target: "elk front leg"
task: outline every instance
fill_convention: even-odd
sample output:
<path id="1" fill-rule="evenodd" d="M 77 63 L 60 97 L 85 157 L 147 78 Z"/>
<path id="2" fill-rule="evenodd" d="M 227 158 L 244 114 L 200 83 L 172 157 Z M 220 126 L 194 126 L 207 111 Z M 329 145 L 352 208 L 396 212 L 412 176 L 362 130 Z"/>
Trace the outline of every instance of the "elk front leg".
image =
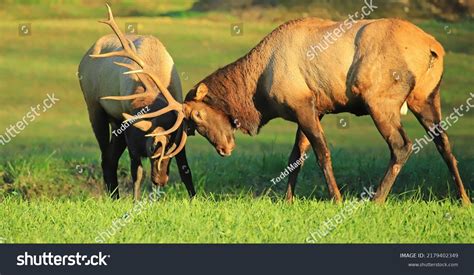
<path id="1" fill-rule="evenodd" d="M 104 180 L 106 184 L 111 197 L 115 199 L 119 198 L 118 182 L 117 175 L 118 163 L 120 158 L 126 147 L 126 143 L 125 139 L 123 135 L 117 135 L 119 136 L 112 135 L 111 140 L 107 147 L 106 151 L 102 153 L 102 164 L 103 174 Z"/>
<path id="2" fill-rule="evenodd" d="M 191 199 L 195 196 L 196 192 L 193 184 L 192 175 L 186 156 L 185 148 L 184 147 L 180 153 L 176 155 L 176 160 L 180 176 L 186 187 L 188 194 Z"/>
<path id="3" fill-rule="evenodd" d="M 140 157 L 138 155 L 138 157 L 130 153 L 131 169 L 131 173 L 133 182 L 134 192 L 134 201 L 136 201 L 140 200 L 141 194 L 141 185 L 144 179 L 144 172 Z"/>
<path id="4" fill-rule="evenodd" d="M 326 141 L 323 130 L 321 126 L 319 118 L 314 115 L 313 107 L 309 109 L 301 109 L 301 108 L 297 110 L 298 120 L 298 124 L 301 129 L 310 142 L 314 152 L 318 159 L 318 163 L 323 171 L 330 195 L 337 203 L 342 202 L 342 197 L 334 176 L 330 154 Z"/>
<path id="5" fill-rule="evenodd" d="M 304 159 L 302 158 L 309 148 L 311 144 L 302 131 L 299 126 L 296 133 L 295 142 L 293 148 L 288 161 L 288 165 L 295 163 L 299 159 L 301 159 L 301 164 L 291 171 L 289 175 L 287 190 L 286 197 L 287 201 L 292 202 L 293 200 L 295 189 L 296 184 L 299 172 L 304 163 Z"/>

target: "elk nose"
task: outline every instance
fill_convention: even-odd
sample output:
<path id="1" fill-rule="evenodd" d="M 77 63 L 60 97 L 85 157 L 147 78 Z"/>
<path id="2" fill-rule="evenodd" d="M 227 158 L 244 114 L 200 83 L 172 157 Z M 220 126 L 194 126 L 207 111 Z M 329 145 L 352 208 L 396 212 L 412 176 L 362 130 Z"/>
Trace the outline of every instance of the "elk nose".
<path id="1" fill-rule="evenodd" d="M 216 149 L 220 156 L 224 157 L 229 156 L 230 156 L 233 148 L 227 148 L 221 147 L 217 147 Z"/>

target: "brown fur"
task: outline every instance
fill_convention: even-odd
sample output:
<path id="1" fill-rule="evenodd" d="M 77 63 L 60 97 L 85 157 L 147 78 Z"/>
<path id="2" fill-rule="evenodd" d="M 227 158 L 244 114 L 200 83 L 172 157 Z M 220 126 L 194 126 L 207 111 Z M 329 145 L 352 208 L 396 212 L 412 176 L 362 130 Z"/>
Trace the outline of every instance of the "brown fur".
<path id="1" fill-rule="evenodd" d="M 244 133 L 254 134 L 269 120 L 279 117 L 299 124 L 294 148 L 289 160 L 292 164 L 311 145 L 325 176 L 331 196 L 338 202 L 342 199 L 333 173 L 331 157 L 320 121 L 325 114 L 347 112 L 357 115 L 370 115 L 381 135 L 386 141 L 391 153 L 391 160 L 375 196 L 376 201 L 383 202 L 412 150 L 412 144 L 401 124 L 400 114 L 402 106 L 407 103 L 425 128 L 440 121 L 441 113 L 438 89 L 434 89 L 442 76 L 444 51 L 442 45 L 431 36 L 409 22 L 397 19 L 362 20 L 351 23 L 351 27 L 342 28 L 346 23 L 307 18 L 288 22 L 274 30 L 246 55 L 234 62 L 216 71 L 204 79 L 186 96 L 185 107 L 187 114 L 208 114 L 207 118 L 199 115 L 188 116 L 196 125 L 198 131 L 209 139 L 216 148 L 225 148 L 223 155 L 229 155 L 234 146 L 234 140 L 226 126 L 237 118 Z M 469 205 L 469 199 L 464 189 L 447 137 L 444 133 L 436 143 L 452 174 L 464 203 Z M 292 198 L 298 170 L 292 172 L 288 186 L 288 199 Z M 342 35 L 330 44 L 326 39 L 329 33 L 333 34 L 336 29 L 342 30 Z M 205 88 L 200 91 L 201 83 Z M 317 47 L 324 50 L 315 51 Z"/>

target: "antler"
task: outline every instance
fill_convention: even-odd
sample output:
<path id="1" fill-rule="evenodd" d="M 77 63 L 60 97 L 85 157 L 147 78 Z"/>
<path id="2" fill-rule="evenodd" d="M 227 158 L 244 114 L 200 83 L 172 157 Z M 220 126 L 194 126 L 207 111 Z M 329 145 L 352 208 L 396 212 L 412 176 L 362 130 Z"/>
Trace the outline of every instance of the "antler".
<path id="1" fill-rule="evenodd" d="M 139 98 L 150 97 L 156 98 L 159 94 L 154 88 L 149 79 L 153 82 L 164 97 L 168 103 L 168 106 L 160 110 L 154 112 L 132 117 L 129 115 L 125 121 L 140 119 L 151 118 L 159 116 L 171 111 L 177 112 L 177 118 L 175 123 L 170 129 L 146 136 L 164 136 L 172 133 L 182 126 L 184 118 L 184 114 L 182 104 L 175 100 L 169 91 L 161 82 L 150 66 L 144 62 L 144 60 L 138 56 L 136 49 L 133 43 L 125 37 L 116 23 L 110 6 L 106 4 L 108 11 L 108 20 L 104 20 L 98 21 L 111 27 L 114 32 L 117 36 L 121 44 L 123 49 L 118 51 L 94 55 L 89 55 L 93 58 L 120 57 L 128 58 L 135 62 L 141 69 L 137 70 L 130 64 L 118 62 L 113 62 L 117 65 L 131 69 L 123 74 L 135 74 L 143 84 L 145 88 L 145 92 L 126 96 L 112 96 L 102 97 L 102 99 L 121 100 L 131 100 Z M 156 154 L 151 158 L 156 158 L 160 157 L 160 164 L 163 159 L 172 158 L 183 149 L 187 138 L 185 131 L 182 131 L 181 141 L 179 146 L 174 150 L 169 150 L 166 155 L 164 154 L 166 143 L 166 138 L 159 138 L 158 142 L 162 144 L 162 151 Z"/>

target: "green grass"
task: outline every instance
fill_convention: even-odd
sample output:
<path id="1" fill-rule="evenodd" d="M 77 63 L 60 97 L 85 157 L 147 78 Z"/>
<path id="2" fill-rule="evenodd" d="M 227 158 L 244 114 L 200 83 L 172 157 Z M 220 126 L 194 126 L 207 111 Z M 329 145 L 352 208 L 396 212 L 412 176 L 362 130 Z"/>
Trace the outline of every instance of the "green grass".
<path id="1" fill-rule="evenodd" d="M 31 106 L 41 103 L 48 93 L 54 93 L 60 100 L 54 107 L 39 117 L 7 145 L 0 147 L 0 236 L 8 242 L 93 242 L 96 235 L 133 208 L 127 154 L 122 157 L 119 170 L 121 201 L 111 201 L 104 198 L 98 148 L 88 121 L 86 109 L 76 76 L 77 66 L 83 54 L 98 37 L 111 31 L 105 26 L 95 22 L 103 15 L 103 8 L 98 6 L 100 17 L 88 19 L 27 19 L 32 27 L 32 36 L 18 36 L 18 24 L 26 21 L 14 19 L 0 21 L 1 40 L 0 49 L 0 130 L 21 119 Z M 188 156 L 198 194 L 196 201 L 189 202 L 173 163 L 170 184 L 165 188 L 166 198 L 148 208 L 108 241 L 113 242 L 301 242 L 325 220 L 340 211 L 341 207 L 330 202 L 324 180 L 312 154 L 303 169 L 297 188 L 298 201 L 291 206 L 281 201 L 286 188 L 284 181 L 274 186 L 270 181 L 284 170 L 294 137 L 295 125 L 281 120 L 274 120 L 256 138 L 238 134 L 236 152 L 229 158 L 220 158 L 204 138 L 197 136 L 189 139 Z M 369 203 L 325 238 L 322 242 L 430 242 L 473 243 L 473 210 L 460 207 L 456 199 L 456 192 L 445 165 L 431 144 L 420 153 L 412 157 L 402 171 L 386 206 L 379 207 Z M 202 15 L 150 18 L 137 17 L 117 18 L 120 26 L 127 22 L 137 22 L 139 33 L 156 35 L 167 46 L 181 73 L 185 93 L 198 81 L 217 68 L 234 60 L 248 51 L 266 34 L 280 23 L 261 20 L 245 20 L 243 36 L 230 36 L 230 24 L 240 22 L 235 16 Z M 377 186 L 388 162 L 389 153 L 385 143 L 368 117 L 357 118 L 350 115 L 326 116 L 322 123 L 331 147 L 336 178 L 347 200 L 356 200 L 364 187 Z M 445 116 L 453 107 L 464 103 L 474 86 L 473 73 L 474 54 L 470 45 L 474 32 L 473 23 L 450 23 L 453 32 L 447 34 L 444 24 L 434 21 L 425 21 L 418 24 L 441 40 L 447 49 L 445 78 L 441 89 Z M 474 115 L 470 112 L 448 131 L 466 188 L 471 195 L 474 181 L 474 150 L 472 146 Z M 403 117 L 403 122 L 412 140 L 425 134 L 413 116 Z M 337 121 L 343 117 L 349 120 L 349 129 L 339 129 Z M 144 185 L 146 193 L 152 188 L 148 179 Z"/>
<path id="2" fill-rule="evenodd" d="M 81 201 L 73 200 L 36 201 L 32 202 L 9 200 L 3 202 L 0 214 L 9 218 L 2 222 L 0 229 L 7 242 L 16 243 L 30 242 L 41 243 L 93 243 L 97 240 L 122 243 L 173 243 L 177 242 L 192 243 L 270 243 L 285 242 L 304 243 L 310 233 L 318 229 L 323 222 L 337 214 L 343 208 L 326 201 L 300 200 L 292 205 L 279 201 L 275 202 L 267 198 L 240 198 L 218 200 L 211 198 L 199 198 L 191 202 L 185 199 L 169 198 L 144 206 L 138 214 L 131 214 L 126 222 L 115 222 L 115 228 L 112 222 L 133 211 L 134 207 L 130 200 L 111 201 L 106 199 Z M 318 239 L 318 243 L 430 243 L 472 242 L 474 221 L 472 211 L 447 201 L 441 202 L 406 201 L 408 202 L 391 202 L 382 207 L 368 203 L 360 207 L 322 240 Z"/>

